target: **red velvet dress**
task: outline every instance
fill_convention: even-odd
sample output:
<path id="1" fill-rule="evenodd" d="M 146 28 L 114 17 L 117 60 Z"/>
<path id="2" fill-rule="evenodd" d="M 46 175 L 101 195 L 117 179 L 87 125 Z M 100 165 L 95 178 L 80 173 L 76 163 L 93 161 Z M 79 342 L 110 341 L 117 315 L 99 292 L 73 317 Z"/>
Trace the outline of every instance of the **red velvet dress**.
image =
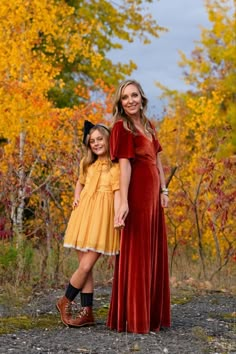
<path id="1" fill-rule="evenodd" d="M 132 169 L 128 195 L 129 211 L 121 236 L 120 253 L 116 258 L 111 301 L 107 323 L 107 326 L 120 332 L 145 333 L 152 331 L 159 331 L 161 327 L 170 327 L 170 298 L 168 264 L 168 254 L 166 232 L 163 209 L 160 203 L 160 180 L 156 160 L 157 152 L 161 151 L 161 146 L 154 136 L 152 142 L 146 137 L 139 133 L 135 135 L 125 129 L 122 121 L 117 121 L 112 130 L 110 143 L 112 161 L 116 161 L 120 158 L 130 158 Z"/>

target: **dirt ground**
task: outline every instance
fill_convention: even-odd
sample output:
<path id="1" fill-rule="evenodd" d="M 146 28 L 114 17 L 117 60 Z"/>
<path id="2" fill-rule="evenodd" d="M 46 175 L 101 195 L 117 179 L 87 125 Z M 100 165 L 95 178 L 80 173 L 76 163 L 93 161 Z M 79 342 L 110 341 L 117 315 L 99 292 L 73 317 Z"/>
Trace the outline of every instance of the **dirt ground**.
<path id="1" fill-rule="evenodd" d="M 53 290 L 35 293 L 24 306 L 14 305 L 8 303 L 0 304 L 0 353 L 5 354 L 9 353 L 26 354 L 30 353 L 34 354 L 49 353 L 62 354 L 66 353 L 93 354 L 126 354 L 130 353 L 145 354 L 154 354 L 163 353 L 176 354 L 227 353 L 236 354 L 236 300 L 234 296 L 228 293 L 216 292 L 204 292 L 191 294 L 178 290 L 172 293 L 172 328 L 164 329 L 157 333 L 151 333 L 147 335 L 140 335 L 129 333 L 119 333 L 107 329 L 105 323 L 111 290 L 110 286 L 97 286 L 95 293 L 95 301 L 96 325 L 91 327 L 75 328 L 67 328 L 60 321 L 59 315 L 55 307 L 56 300 L 63 294 L 63 289 Z"/>

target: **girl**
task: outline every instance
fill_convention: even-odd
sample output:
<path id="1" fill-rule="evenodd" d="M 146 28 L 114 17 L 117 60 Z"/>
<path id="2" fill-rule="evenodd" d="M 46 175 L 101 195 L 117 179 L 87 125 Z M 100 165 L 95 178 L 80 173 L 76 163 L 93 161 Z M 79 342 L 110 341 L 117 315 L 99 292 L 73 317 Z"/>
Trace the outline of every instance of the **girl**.
<path id="1" fill-rule="evenodd" d="M 74 248 L 77 253 L 79 264 L 78 268 L 73 274 L 70 280 L 64 296 L 59 299 L 56 306 L 60 313 L 62 322 L 67 326 L 74 327 L 78 327 L 95 324 L 92 308 L 93 304 L 93 293 L 94 289 L 92 269 L 99 258 L 101 254 L 110 255 L 115 255 L 119 253 L 119 230 L 114 228 L 114 213 L 119 203 L 119 165 L 111 163 L 109 156 L 109 142 L 110 132 L 108 128 L 101 124 L 94 125 L 87 121 L 85 121 L 83 141 L 87 147 L 85 156 L 80 163 L 80 174 L 76 185 L 73 204 L 73 210 L 66 230 L 64 242 L 64 247 Z M 81 297 L 81 308 L 76 318 L 72 318 L 71 308 L 71 304 L 80 291 Z"/>

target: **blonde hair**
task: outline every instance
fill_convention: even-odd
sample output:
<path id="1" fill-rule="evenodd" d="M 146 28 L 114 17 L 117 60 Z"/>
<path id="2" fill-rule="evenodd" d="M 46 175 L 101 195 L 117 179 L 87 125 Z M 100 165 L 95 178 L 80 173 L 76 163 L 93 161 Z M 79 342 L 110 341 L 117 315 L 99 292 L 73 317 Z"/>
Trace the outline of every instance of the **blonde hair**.
<path id="1" fill-rule="evenodd" d="M 87 141 L 86 146 L 85 155 L 83 159 L 83 170 L 86 175 L 88 167 L 96 161 L 98 157 L 96 154 L 94 154 L 90 146 L 90 140 L 91 134 L 97 130 L 104 138 L 106 146 L 107 152 L 107 157 L 110 161 L 110 154 L 109 143 L 110 133 L 109 129 L 101 124 L 98 124 L 96 125 L 90 129 L 89 133 L 86 139 Z"/>
<path id="2" fill-rule="evenodd" d="M 114 125 L 116 121 L 121 120 L 119 119 L 123 120 L 124 128 L 131 131 L 131 132 L 135 134 L 136 132 L 134 124 L 131 118 L 125 114 L 125 113 L 122 107 L 121 98 L 123 90 L 128 86 L 132 84 L 136 86 L 141 96 L 142 100 L 142 110 L 140 110 L 140 112 L 141 122 L 145 129 L 147 131 L 152 134 L 154 133 L 154 132 L 145 114 L 145 113 L 147 109 L 148 100 L 140 84 L 140 83 L 135 80 L 131 79 L 129 79 L 120 83 L 120 84 L 117 89 L 114 97 L 113 106 L 113 125 Z"/>

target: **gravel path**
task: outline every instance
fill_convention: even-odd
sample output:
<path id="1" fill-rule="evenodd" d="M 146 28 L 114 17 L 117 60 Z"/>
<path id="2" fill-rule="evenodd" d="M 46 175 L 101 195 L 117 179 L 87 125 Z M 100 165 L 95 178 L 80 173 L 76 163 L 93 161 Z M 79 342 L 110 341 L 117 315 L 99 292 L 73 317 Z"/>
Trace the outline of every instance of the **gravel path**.
<path id="1" fill-rule="evenodd" d="M 0 335 L 0 353 L 5 354 L 9 353 L 26 354 L 30 353 L 34 354 L 49 353 L 62 354 L 66 353 L 93 354 L 127 354 L 131 353 L 144 354 L 152 354 L 165 353 L 174 354 L 227 353 L 236 354 L 236 338 L 235 334 L 236 326 L 236 299 L 232 295 L 223 293 L 210 293 L 192 296 L 188 297 L 178 293 L 172 298 L 174 303 L 177 298 L 179 304 L 172 304 L 172 328 L 162 330 L 158 333 L 151 333 L 147 335 L 138 335 L 127 333 L 118 333 L 108 330 L 105 325 L 105 315 L 109 301 L 110 287 L 98 287 L 96 291 L 95 308 L 97 315 L 97 326 L 80 328 L 67 328 L 62 325 L 55 307 L 56 299 L 63 294 L 63 290 L 53 290 L 47 293 L 39 293 L 34 296 L 25 307 L 20 309 L 16 307 L 7 307 L 0 304 L 0 313 L 1 329 L 5 318 L 12 316 L 30 316 L 38 319 L 46 315 L 51 316 L 55 321 L 54 326 L 24 330 L 16 330 L 12 329 L 11 333 Z M 101 307 L 103 311 L 103 317 L 100 312 Z"/>

